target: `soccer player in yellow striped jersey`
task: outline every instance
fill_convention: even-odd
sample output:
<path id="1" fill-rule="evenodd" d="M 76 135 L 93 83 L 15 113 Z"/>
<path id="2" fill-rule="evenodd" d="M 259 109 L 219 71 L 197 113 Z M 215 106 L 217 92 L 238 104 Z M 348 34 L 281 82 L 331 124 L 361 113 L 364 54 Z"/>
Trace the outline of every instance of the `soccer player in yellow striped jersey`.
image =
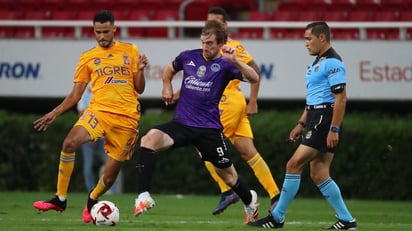
<path id="1" fill-rule="evenodd" d="M 54 197 L 50 200 L 34 202 L 33 206 L 42 211 L 54 210 L 59 211 L 65 211 L 67 202 L 66 198 L 71 176 L 74 168 L 75 152 L 82 143 L 98 140 L 101 136 L 105 137 L 105 150 L 107 154 L 104 173 L 99 180 L 95 187 L 89 194 L 86 205 L 83 210 L 83 221 L 87 223 L 91 221 L 90 209 L 107 190 L 111 187 L 117 176 L 124 161 L 131 158 L 138 135 L 138 128 L 140 117 L 140 105 L 138 99 L 138 95 L 143 93 L 145 87 L 144 70 L 148 62 L 147 58 L 144 54 L 140 54 L 136 45 L 119 42 L 114 40 L 114 34 L 116 30 L 113 13 L 104 10 L 97 13 L 93 19 L 93 28 L 98 45 L 82 54 L 78 63 L 74 77 L 74 87 L 68 96 L 53 110 L 34 122 L 34 128 L 39 131 L 45 131 L 54 120 L 59 115 L 76 105 L 80 99 L 90 81 L 93 96 L 88 107 L 74 125 L 64 140 L 60 156 L 57 186 L 57 191 Z"/>
<path id="2" fill-rule="evenodd" d="M 240 89 L 240 80 L 232 80 L 226 88 L 221 99 L 219 106 L 221 113 L 221 121 L 224 128 L 224 134 L 232 143 L 240 154 L 241 158 L 245 160 L 252 169 L 259 182 L 267 192 L 271 200 L 271 206 L 275 206 L 277 202 L 280 192 L 268 166 L 265 161 L 259 153 L 256 148 L 253 141 L 253 134 L 248 115 L 254 115 L 258 112 L 257 98 L 259 87 L 259 82 L 251 85 L 249 100 L 247 104 L 244 96 Z M 212 212 L 215 216 L 223 211 L 230 205 L 238 201 L 239 197 L 229 188 L 217 174 L 213 166 L 210 162 L 204 162 L 213 179 L 218 183 L 221 193 L 221 199 L 218 205 Z M 236 49 L 236 54 L 238 59 L 254 68 L 257 73 L 260 74 L 259 68 L 252 57 L 240 42 L 229 37 L 226 45 Z M 226 11 L 219 7 L 213 7 L 208 10 L 207 20 L 216 20 L 222 22 L 227 28 L 227 21 L 228 17 Z"/>

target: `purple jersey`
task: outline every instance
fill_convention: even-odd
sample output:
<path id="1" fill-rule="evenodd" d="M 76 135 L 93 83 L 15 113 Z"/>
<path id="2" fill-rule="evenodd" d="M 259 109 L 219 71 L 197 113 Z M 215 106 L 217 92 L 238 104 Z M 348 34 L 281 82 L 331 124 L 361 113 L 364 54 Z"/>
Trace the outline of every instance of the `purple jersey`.
<path id="1" fill-rule="evenodd" d="M 189 126 L 196 127 L 221 129 L 223 128 L 220 121 L 220 113 L 218 107 L 219 102 L 223 92 L 229 81 L 236 78 L 242 80 L 242 73 L 232 63 L 222 57 L 215 60 L 206 61 L 203 57 L 201 48 L 195 50 L 185 51 L 179 54 L 172 63 L 175 71 L 183 70 L 183 77 L 180 96 L 177 104 L 173 121 Z"/>

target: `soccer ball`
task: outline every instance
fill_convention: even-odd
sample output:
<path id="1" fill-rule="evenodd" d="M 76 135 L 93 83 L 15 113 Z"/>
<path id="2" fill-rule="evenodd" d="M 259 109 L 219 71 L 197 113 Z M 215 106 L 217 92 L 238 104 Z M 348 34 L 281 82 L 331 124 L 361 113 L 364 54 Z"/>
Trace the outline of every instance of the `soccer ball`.
<path id="1" fill-rule="evenodd" d="M 115 226 L 119 221 L 119 210 L 115 204 L 109 201 L 100 201 L 94 205 L 91 210 L 91 214 L 92 220 L 94 225 L 99 226 Z"/>

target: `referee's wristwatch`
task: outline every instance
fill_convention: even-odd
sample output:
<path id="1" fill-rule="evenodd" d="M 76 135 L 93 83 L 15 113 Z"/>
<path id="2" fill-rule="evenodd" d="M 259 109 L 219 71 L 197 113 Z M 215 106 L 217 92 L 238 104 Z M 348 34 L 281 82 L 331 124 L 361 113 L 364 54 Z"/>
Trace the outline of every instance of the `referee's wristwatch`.
<path id="1" fill-rule="evenodd" d="M 329 131 L 336 133 L 339 133 L 341 129 L 339 127 L 331 126 L 330 127 Z"/>

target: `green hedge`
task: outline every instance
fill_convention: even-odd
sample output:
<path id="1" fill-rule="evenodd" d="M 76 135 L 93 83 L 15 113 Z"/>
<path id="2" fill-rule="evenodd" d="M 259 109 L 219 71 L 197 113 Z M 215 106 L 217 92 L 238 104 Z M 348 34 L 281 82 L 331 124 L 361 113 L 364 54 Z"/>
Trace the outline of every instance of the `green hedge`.
<path id="1" fill-rule="evenodd" d="M 335 156 L 331 171 L 331 175 L 340 186 L 345 198 L 407 200 L 412 200 L 412 189 L 409 184 L 412 176 L 409 166 L 412 161 L 411 149 L 412 151 L 412 115 L 398 115 L 372 112 L 346 113 L 342 139 Z M 39 115 L 24 115 L 0 111 L 0 190 L 55 191 L 60 149 L 64 138 L 77 118 L 75 111 L 68 112 L 57 118 L 47 132 L 36 132 L 31 125 Z M 192 146 L 158 153 L 157 167 L 153 182 L 152 191 L 156 193 L 182 193 L 215 194 L 219 190 L 208 174 Z M 270 167 L 280 188 L 282 184 L 286 163 L 298 145 L 285 142 L 290 130 L 299 118 L 301 111 L 261 111 L 259 114 L 250 118 L 254 131 L 256 146 Z M 136 192 L 137 185 L 135 165 L 138 155 L 136 151 L 131 161 L 126 162 L 123 168 L 123 192 Z M 245 162 L 240 159 L 232 147 L 235 166 L 248 183 L 262 195 L 266 194 Z M 140 131 L 141 135 L 145 134 L 153 125 L 170 120 L 172 112 L 167 111 L 160 113 L 147 113 L 142 116 Z M 82 155 L 77 155 L 75 168 L 69 191 L 86 191 L 81 170 Z M 308 167 L 302 177 L 302 182 L 299 194 L 306 197 L 320 197 L 316 187 L 310 180 Z"/>

